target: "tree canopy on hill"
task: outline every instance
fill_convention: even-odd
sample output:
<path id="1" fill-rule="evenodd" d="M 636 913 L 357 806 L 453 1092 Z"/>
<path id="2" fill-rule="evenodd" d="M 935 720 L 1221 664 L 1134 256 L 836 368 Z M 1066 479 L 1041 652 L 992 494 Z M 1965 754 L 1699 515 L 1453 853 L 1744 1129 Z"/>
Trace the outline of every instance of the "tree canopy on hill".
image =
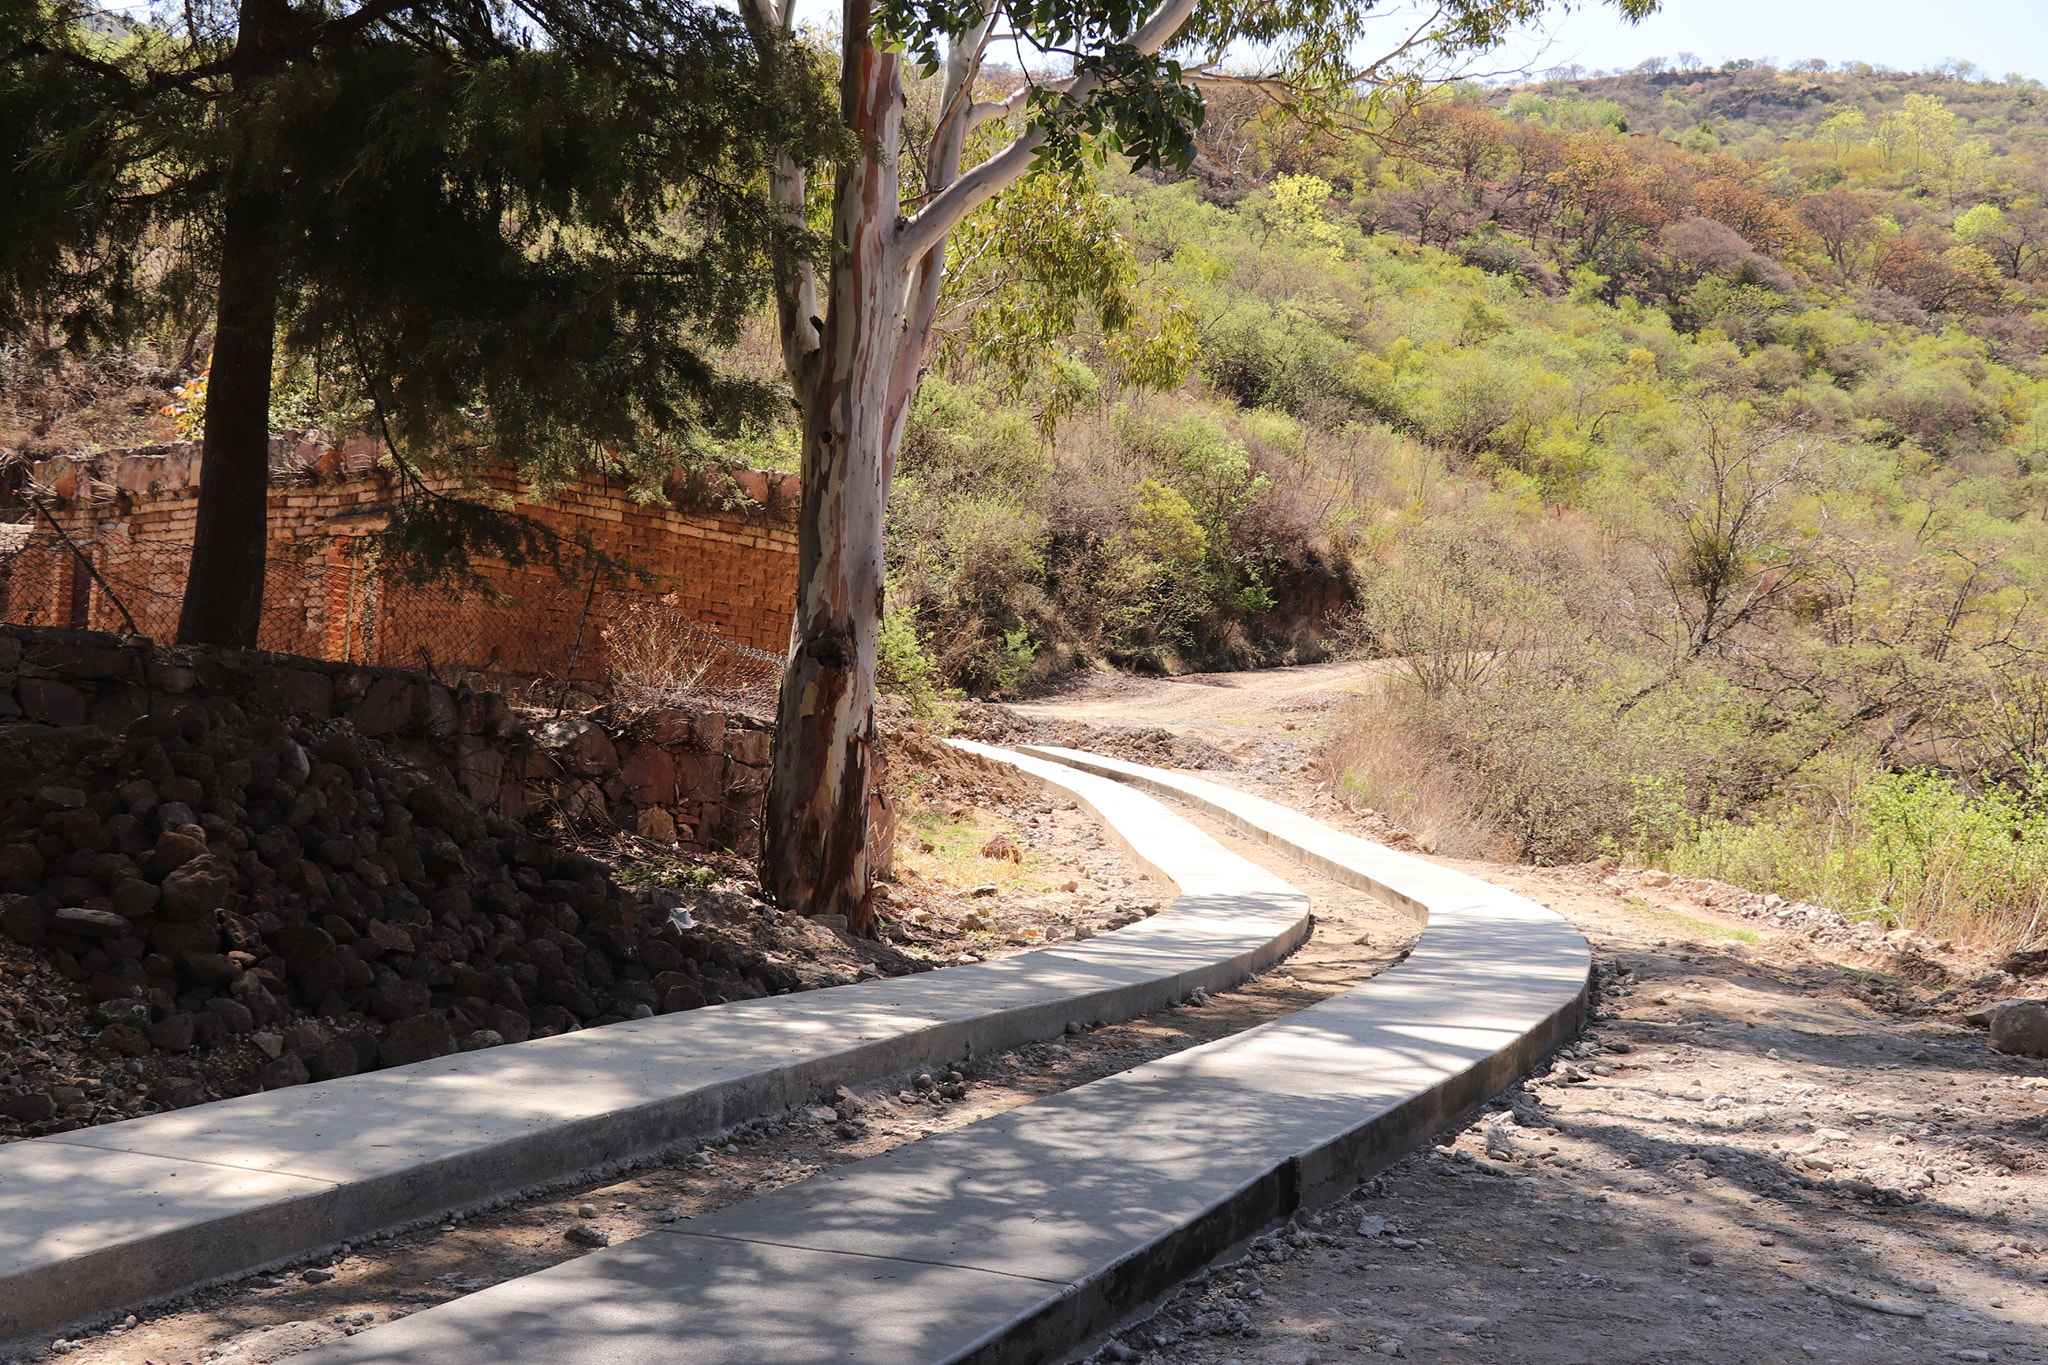
<path id="1" fill-rule="evenodd" d="M 1609 82 L 1524 91 L 1451 90 L 1399 122 L 1305 138 L 1247 97 L 1215 98 L 1188 173 L 1105 171 L 1099 183 L 1151 296 L 1172 297 L 1199 339 L 1188 382 L 1168 399 L 1119 389 L 1107 349 L 1084 341 L 1017 391 L 1002 368 L 948 357 L 912 412 L 891 516 L 892 650 L 922 653 L 891 673 L 986 692 L 1018 688 L 1082 662 L 1171 670 L 1310 660 L 1344 648 L 1403 661 L 1388 701 L 1340 723 L 1326 759 L 1336 791 L 1395 816 L 1443 851 L 1565 861 L 1605 854 L 1660 860 L 1861 911 L 1873 906 L 1942 929 L 2024 938 L 2048 901 L 2048 669 L 2048 367 L 2041 279 L 2018 251 L 1974 292 L 1905 293 L 1885 283 L 1885 245 L 1903 236 L 1957 271 L 1966 236 L 2028 213 L 2048 124 L 2032 86 L 1844 74 L 1839 97 L 1879 124 L 1914 95 L 1992 114 L 1954 124 L 1959 141 L 1988 140 L 1981 173 L 1961 194 L 1885 160 L 1870 139 L 1823 141 L 1824 111 L 1728 146 L 1681 146 Z M 1087 389 L 1045 445 L 1022 448 L 1037 392 Z M 1815 75 L 1744 69 L 1678 74 L 1704 100 L 1723 82 L 1804 84 Z M 1830 236 L 1844 195 L 1865 232 Z"/>
<path id="2" fill-rule="evenodd" d="M 1323 113 L 1361 98 L 1372 108 L 1388 88 L 1419 89 L 1446 63 L 1497 47 L 1511 31 L 1553 9 L 1555 0 L 1447 0 L 1411 14 L 1368 0 L 1277 0 L 1216 4 L 1185 0 L 1080 0 L 1052 5 L 1023 0 L 846 0 L 838 33 L 840 121 L 854 149 L 838 161 L 830 205 L 832 256 L 823 274 L 801 263 L 776 277 L 777 328 L 797 411 L 803 481 L 797 605 L 764 817 L 761 883 L 781 904 L 806 913 L 842 913 L 863 932 L 871 914 L 868 817 L 889 489 L 939 313 L 950 239 L 977 209 L 1033 171 L 1071 171 L 1114 154 L 1139 169 L 1187 166 L 1204 119 L 1203 84 L 1250 80 L 1294 109 Z M 770 193 L 796 223 L 812 210 L 804 163 L 785 156 L 770 181 Z M 795 0 L 742 0 L 749 23 L 765 37 L 794 32 Z M 907 124 L 906 81 L 912 65 L 939 89 L 928 127 Z M 1251 75 L 1229 68 L 1241 49 L 1271 60 L 1271 70 Z M 1654 11 L 1657 0 L 1605 0 L 1630 19 Z M 1014 55 L 1022 69 L 993 84 L 989 65 L 999 54 Z"/>

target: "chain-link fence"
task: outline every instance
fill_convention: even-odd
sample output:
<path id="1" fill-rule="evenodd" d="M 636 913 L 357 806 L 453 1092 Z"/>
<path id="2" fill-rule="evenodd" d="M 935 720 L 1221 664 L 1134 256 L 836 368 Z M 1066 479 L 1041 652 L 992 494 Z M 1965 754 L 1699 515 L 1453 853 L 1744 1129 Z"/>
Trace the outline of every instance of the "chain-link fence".
<path id="1" fill-rule="evenodd" d="M 783 664 L 780 656 L 727 639 L 688 616 L 662 595 L 595 580 L 573 585 L 548 572 L 490 572 L 487 587 L 409 584 L 379 571 L 366 543 L 337 540 L 303 555 L 274 557 L 267 561 L 259 644 L 264 649 L 316 658 L 425 671 L 451 682 L 460 679 L 549 707 L 618 694 L 646 703 L 693 700 L 756 714 L 772 713 Z M 67 540 L 40 523 L 0 524 L 0 621 L 135 633 L 165 642 L 175 637 L 190 552 L 184 547 Z"/>

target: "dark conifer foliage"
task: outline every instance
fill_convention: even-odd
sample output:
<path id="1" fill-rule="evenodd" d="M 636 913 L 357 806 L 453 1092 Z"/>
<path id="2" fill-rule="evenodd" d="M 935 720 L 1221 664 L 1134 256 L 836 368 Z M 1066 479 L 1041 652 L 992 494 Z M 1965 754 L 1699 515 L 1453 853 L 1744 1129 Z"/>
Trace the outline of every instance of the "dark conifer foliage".
<path id="1" fill-rule="evenodd" d="M 81 350 L 120 341 L 165 318 L 214 316 L 200 518 L 180 637 L 192 642 L 253 645 L 261 599 L 270 402 L 277 365 L 309 356 L 336 408 L 353 407 L 411 461 L 513 460 L 541 483 L 600 466 L 647 479 L 704 430 L 729 429 L 769 409 L 775 390 L 721 373 L 709 356 L 736 336 L 776 258 L 816 246 L 769 208 L 760 183 L 774 152 L 809 158 L 834 127 L 815 66 L 796 46 L 752 40 L 731 14 L 686 0 L 361 0 L 206 0 L 122 18 L 67 0 L 0 0 L 0 340 Z M 428 540 L 490 520 L 441 510 L 411 519 Z M 499 528 L 492 549 L 534 552 L 533 537 Z M 460 565 L 461 545 L 422 546 L 436 565 Z"/>

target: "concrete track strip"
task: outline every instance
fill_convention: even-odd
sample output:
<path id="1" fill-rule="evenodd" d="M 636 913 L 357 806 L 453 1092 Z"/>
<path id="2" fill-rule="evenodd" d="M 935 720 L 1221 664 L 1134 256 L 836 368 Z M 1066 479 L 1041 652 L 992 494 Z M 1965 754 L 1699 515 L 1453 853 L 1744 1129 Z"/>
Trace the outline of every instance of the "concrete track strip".
<path id="1" fill-rule="evenodd" d="M 308 1356 L 305 1365 L 451 1365 L 511 1361 L 598 1365 L 870 1362 L 874 1365 L 1055 1360 L 1229 1247 L 1297 1209 L 1335 1198 L 1506 1085 L 1579 1026 L 1590 965 L 1586 942 L 1551 911 L 1487 884 L 1340 835 L 1275 806 L 1288 817 L 1281 842 L 1311 850 L 1429 921 L 1410 959 L 1354 990 L 1258 1028 L 1121 1073 L 372 1330 Z M 1066 785 L 1084 775 L 1049 770 L 1046 761 L 965 743 L 961 747 Z M 1173 775 L 1119 764 L 1120 779 L 1165 780 Z M 1135 808 L 1102 799 L 1096 808 L 1112 825 Z M 1257 807 L 1238 814 L 1257 828 Z"/>
<path id="2" fill-rule="evenodd" d="M 1225 850 L 1180 817 L 1117 783 L 1030 758 L 1021 760 L 1097 815 L 1153 876 L 1178 885 L 1174 908 L 1116 932 L 976 965 L 666 1015 L 0 1146 L 0 1355 L 66 1328 L 324 1250 L 336 1244 L 587 1175 L 849 1085 L 1059 1036 L 1069 1022 L 1124 1021 L 1204 990 L 1224 989 L 1283 956 L 1308 932 L 1307 898 Z"/>

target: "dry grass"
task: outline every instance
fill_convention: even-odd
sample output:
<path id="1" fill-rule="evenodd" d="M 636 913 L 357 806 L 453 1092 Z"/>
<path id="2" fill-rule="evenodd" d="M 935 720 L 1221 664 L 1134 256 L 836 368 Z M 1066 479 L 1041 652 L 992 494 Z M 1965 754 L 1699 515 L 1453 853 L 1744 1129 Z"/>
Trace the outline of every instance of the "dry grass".
<path id="1" fill-rule="evenodd" d="M 1404 706 L 1386 695 L 1370 695 L 1356 700 L 1330 715 L 1327 741 L 1318 761 L 1330 790 L 1352 807 L 1373 809 L 1409 832 L 1425 851 L 1458 858 L 1513 860 L 1514 842 L 1481 816 L 1479 797 L 1454 765 L 1438 752 Z"/>
<path id="2" fill-rule="evenodd" d="M 608 678 L 614 694 L 645 702 L 673 702 L 692 696 L 705 684 L 716 660 L 716 641 L 675 607 L 672 597 L 635 599 L 621 597 L 600 632 L 605 652 Z"/>

